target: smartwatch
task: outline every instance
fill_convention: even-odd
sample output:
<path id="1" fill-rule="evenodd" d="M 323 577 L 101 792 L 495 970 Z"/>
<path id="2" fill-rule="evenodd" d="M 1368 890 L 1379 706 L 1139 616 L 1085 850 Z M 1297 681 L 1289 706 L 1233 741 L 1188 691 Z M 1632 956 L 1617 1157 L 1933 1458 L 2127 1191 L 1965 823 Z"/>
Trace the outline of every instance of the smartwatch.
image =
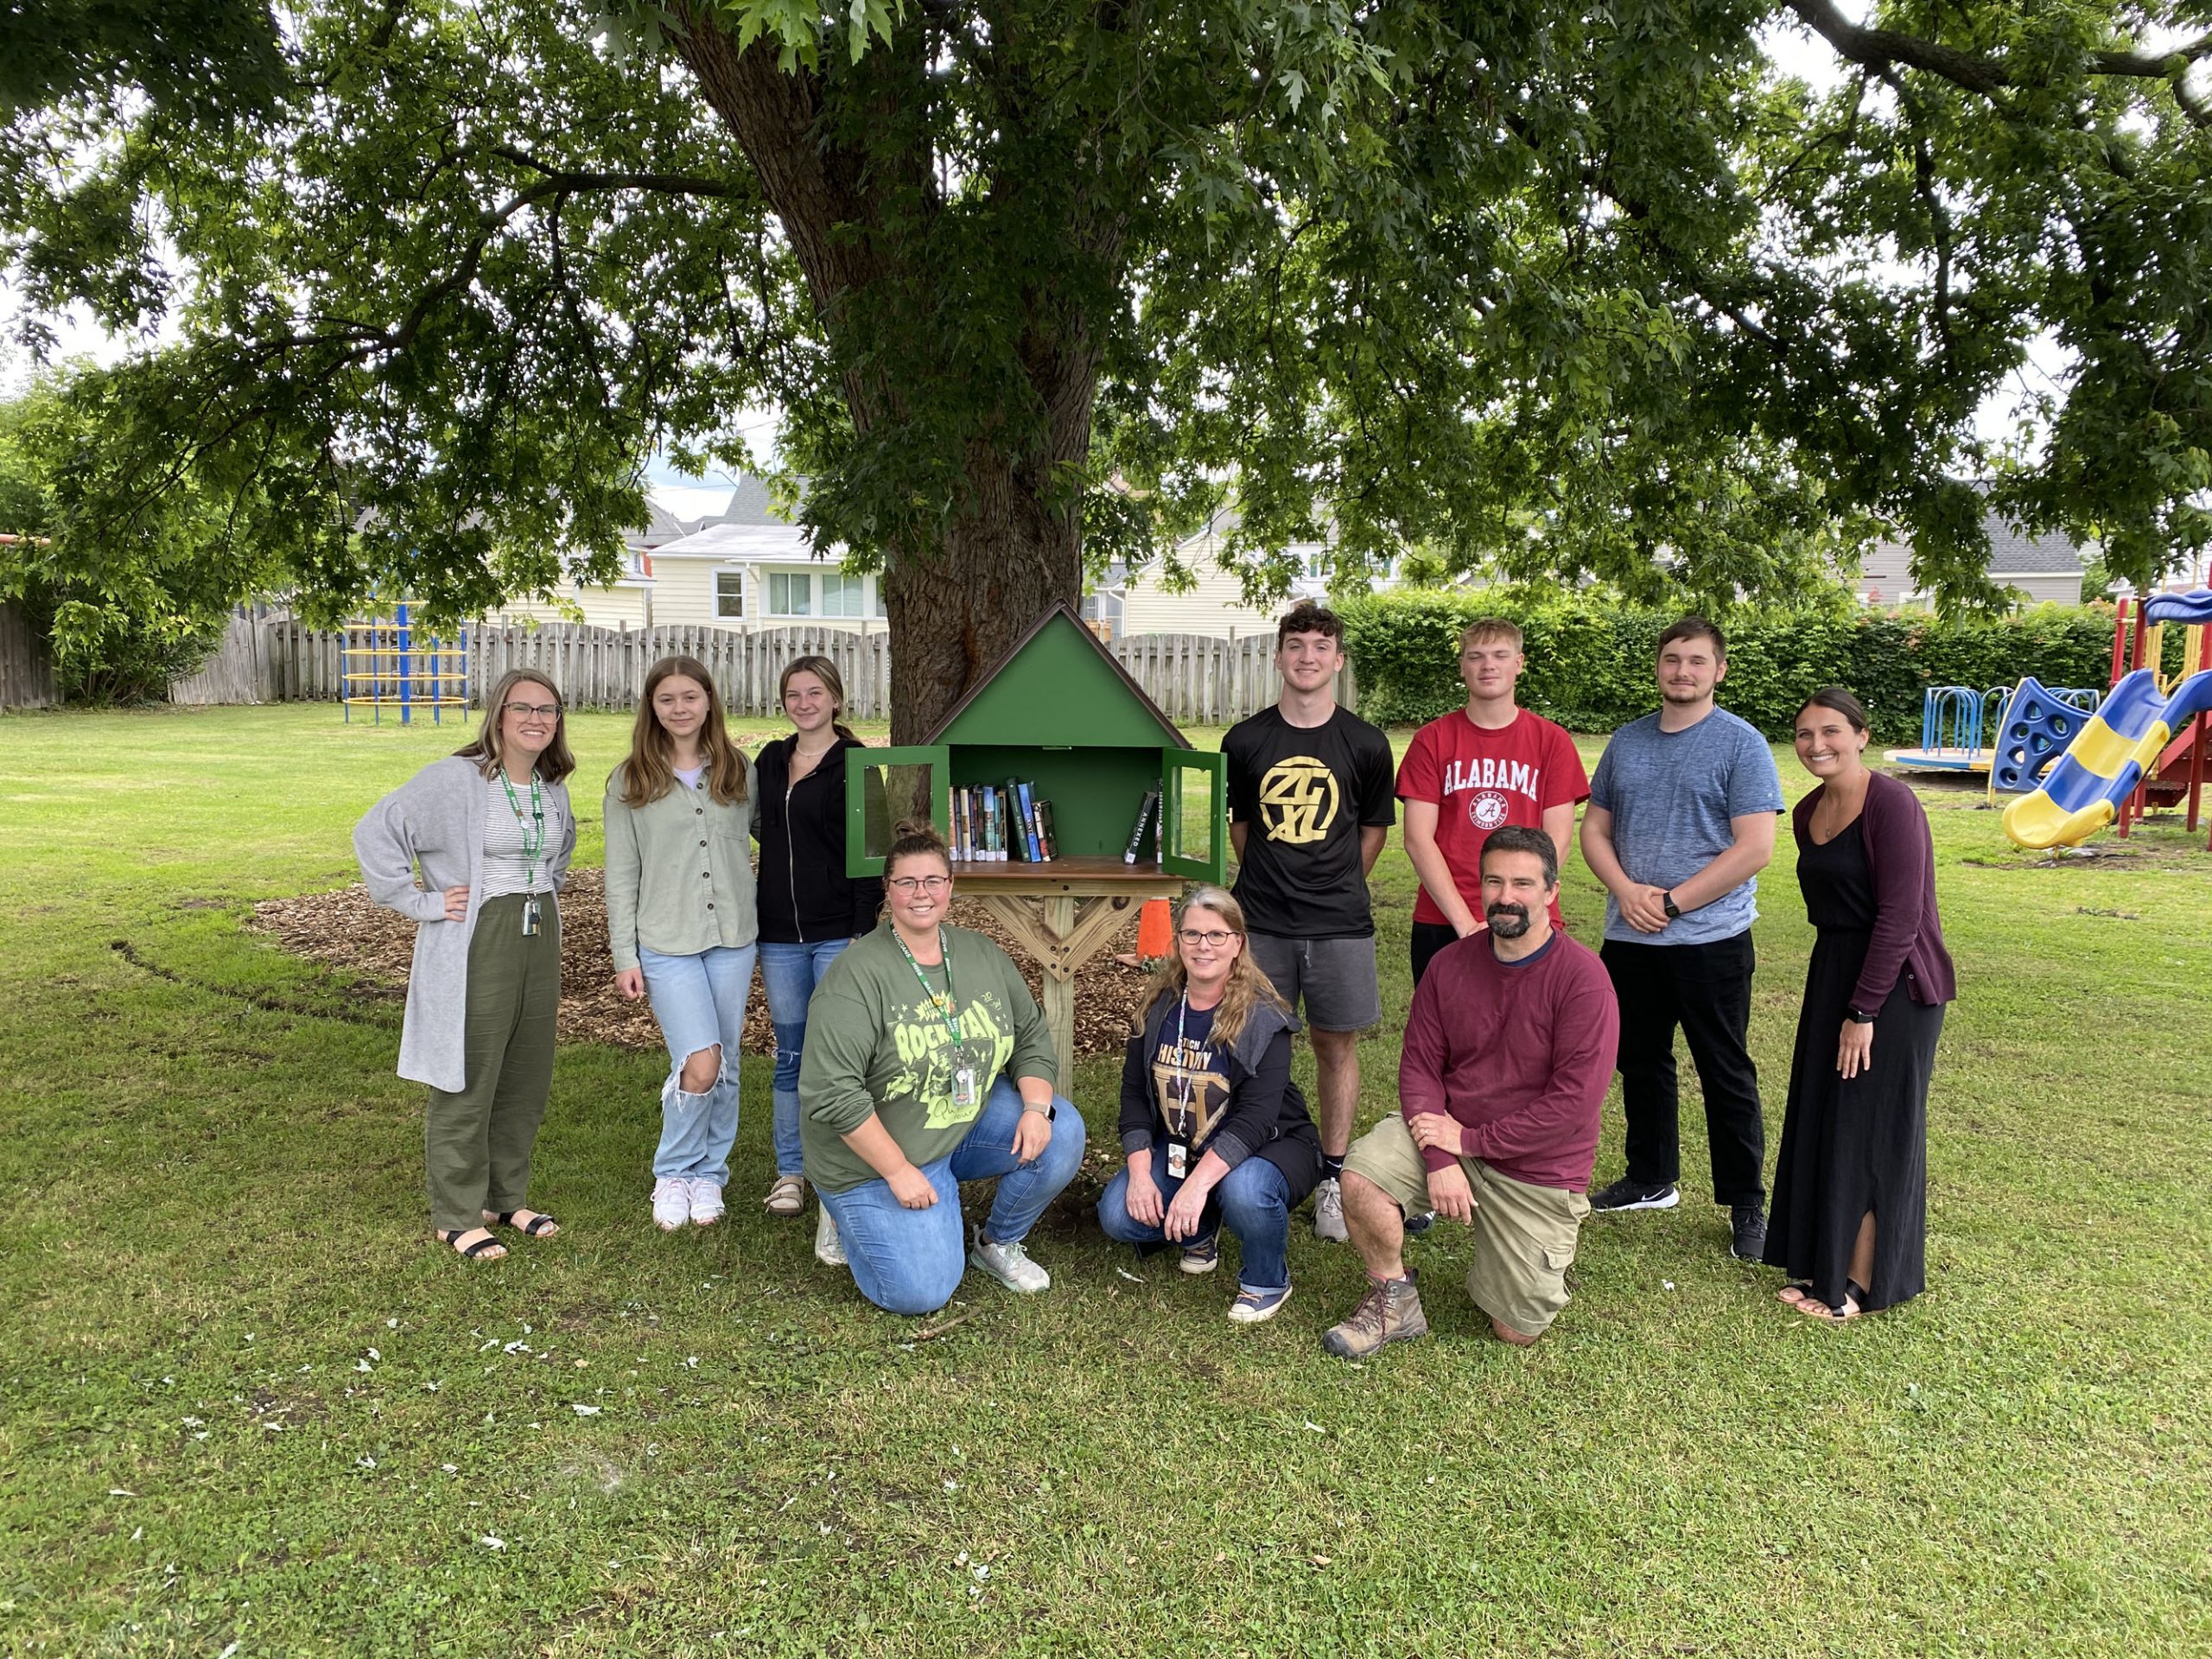
<path id="1" fill-rule="evenodd" d="M 1662 895 L 1662 906 L 1665 915 L 1670 919 L 1677 919 L 1682 914 L 1670 890 Z"/>
<path id="2" fill-rule="evenodd" d="M 1870 1025 L 1875 1022 L 1876 1017 L 1874 1014 L 1866 1012 L 1853 1005 L 1847 1007 L 1846 1018 L 1849 1022 L 1865 1025 Z"/>

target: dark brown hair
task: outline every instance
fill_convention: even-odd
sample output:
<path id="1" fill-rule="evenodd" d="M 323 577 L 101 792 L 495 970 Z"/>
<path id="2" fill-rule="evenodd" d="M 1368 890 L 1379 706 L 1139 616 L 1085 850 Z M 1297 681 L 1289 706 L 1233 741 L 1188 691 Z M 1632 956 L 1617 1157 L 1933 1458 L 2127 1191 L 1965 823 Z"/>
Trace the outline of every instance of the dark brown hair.
<path id="1" fill-rule="evenodd" d="M 1655 651 L 1655 655 L 1664 652 L 1669 644 L 1705 639 L 1712 642 L 1716 660 L 1724 664 L 1726 659 L 1726 646 L 1724 635 L 1718 626 L 1700 615 L 1689 613 L 1673 624 L 1661 635 Z"/>
<path id="2" fill-rule="evenodd" d="M 1830 685 L 1816 690 L 1801 705 L 1795 718 L 1802 718 L 1806 709 L 1817 706 L 1841 714 L 1855 732 L 1865 733 L 1869 730 L 1869 722 L 1865 709 L 1858 698 L 1847 689 L 1840 685 Z"/>
<path id="3" fill-rule="evenodd" d="M 858 742 L 856 736 L 842 721 L 846 693 L 840 672 L 830 658 L 820 655 L 805 655 L 794 659 L 782 670 L 779 688 L 779 703 L 782 704 L 791 680 L 797 674 L 804 672 L 813 674 L 820 680 L 833 699 L 834 711 L 831 728 L 840 737 L 850 742 Z"/>
<path id="4" fill-rule="evenodd" d="M 631 750 L 623 769 L 622 804 L 635 810 L 668 793 L 676 783 L 673 762 L 674 741 L 659 721 L 653 706 L 654 693 L 664 681 L 679 677 L 693 680 L 705 694 L 708 711 L 701 729 L 700 744 L 709 792 L 716 804 L 726 804 L 747 799 L 745 759 L 728 735 L 722 708 L 709 671 L 695 658 L 679 655 L 661 658 L 647 671 L 633 727 Z"/>
<path id="5" fill-rule="evenodd" d="M 904 859 L 917 856 L 933 856 L 944 864 L 949 875 L 950 861 L 947 843 L 931 823 L 919 820 L 901 820 L 895 826 L 893 841 L 885 858 L 884 872 L 887 881 L 898 863 Z"/>
<path id="6" fill-rule="evenodd" d="M 550 692 L 561 712 L 557 714 L 552 739 L 536 760 L 535 773 L 548 782 L 560 782 L 575 770 L 575 761 L 566 742 L 564 700 L 550 678 L 533 669 L 510 669 L 496 683 L 485 704 L 485 719 L 475 739 L 454 753 L 461 757 L 475 760 L 482 775 L 488 779 L 504 766 L 502 726 L 505 706 L 515 686 L 525 683 L 540 684 Z"/>
<path id="7" fill-rule="evenodd" d="M 1548 833 L 1537 827 L 1508 824 L 1491 830 L 1484 843 L 1478 863 L 1484 866 L 1493 853 L 1522 853 L 1537 855 L 1541 861 L 1547 890 L 1557 887 L 1559 880 L 1558 849 Z"/>
<path id="8" fill-rule="evenodd" d="M 1340 617 L 1325 606 L 1311 601 L 1300 602 L 1279 620 L 1277 636 L 1277 650 L 1293 634 L 1318 632 L 1341 644 L 1344 626 Z"/>

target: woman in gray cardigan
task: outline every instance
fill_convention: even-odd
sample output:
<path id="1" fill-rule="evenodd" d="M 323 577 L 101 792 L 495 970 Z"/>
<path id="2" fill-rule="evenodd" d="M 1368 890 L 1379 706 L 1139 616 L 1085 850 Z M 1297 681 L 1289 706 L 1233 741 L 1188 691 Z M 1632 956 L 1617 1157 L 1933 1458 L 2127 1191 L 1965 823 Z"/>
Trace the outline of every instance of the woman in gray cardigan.
<path id="1" fill-rule="evenodd" d="M 657 662 L 645 675 L 628 759 L 609 777 L 604 804 L 607 912 L 617 989 L 632 1001 L 649 994 L 671 1064 L 661 1095 L 662 1131 L 653 1161 L 652 1217 L 664 1231 L 719 1222 L 739 1116 L 739 1046 L 754 967 L 758 934 L 751 839 L 759 815 L 753 765 L 730 741 L 709 670 L 695 659 L 677 655 Z"/>
<path id="2" fill-rule="evenodd" d="M 397 1068 L 400 1077 L 429 1085 L 425 1140 L 429 1203 L 435 1235 L 467 1259 L 493 1259 L 505 1253 L 487 1223 L 542 1237 L 559 1230 L 552 1217 L 525 1206 L 533 1146 L 550 1093 L 560 980 L 560 919 L 556 899 L 575 849 L 575 825 L 563 779 L 573 769 L 559 693 L 538 674 L 512 670 L 494 687 L 478 741 L 427 767 L 375 804 L 353 831 L 357 859 L 372 899 L 418 922 Z"/>

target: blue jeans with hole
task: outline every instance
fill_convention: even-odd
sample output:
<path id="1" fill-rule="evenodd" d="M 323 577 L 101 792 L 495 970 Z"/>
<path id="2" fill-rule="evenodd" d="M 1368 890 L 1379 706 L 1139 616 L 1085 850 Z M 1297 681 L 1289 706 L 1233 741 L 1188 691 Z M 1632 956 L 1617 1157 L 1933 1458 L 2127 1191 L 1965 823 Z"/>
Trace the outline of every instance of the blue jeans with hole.
<path id="1" fill-rule="evenodd" d="M 671 1069 L 662 1095 L 663 1128 L 652 1165 L 655 1178 L 684 1178 L 725 1185 L 739 1122 L 739 1052 L 755 957 L 754 945 L 715 948 L 694 955 L 667 956 L 642 947 L 639 955 L 650 1001 L 671 1057 Z M 717 1077 L 709 1091 L 696 1094 L 681 1089 L 682 1071 L 690 1055 L 720 1047 Z"/>
<path id="2" fill-rule="evenodd" d="M 1287 1254 L 1289 1185 L 1281 1171 L 1264 1158 L 1255 1155 L 1243 1160 L 1209 1192 L 1196 1235 L 1180 1243 L 1183 1248 L 1211 1239 L 1224 1226 L 1238 1241 L 1241 1252 L 1239 1289 L 1266 1294 L 1288 1288 Z M 1127 1202 L 1128 1176 L 1125 1166 L 1109 1184 L 1096 1208 L 1101 1225 L 1109 1236 L 1147 1249 L 1167 1243 L 1163 1228 L 1138 1222 L 1129 1215 Z M 1153 1176 L 1165 1205 L 1172 1202 L 1184 1183 L 1168 1178 L 1166 1146 L 1156 1142 L 1152 1148 Z"/>
<path id="3" fill-rule="evenodd" d="M 968 1242 L 959 1201 L 959 1183 L 995 1178 L 998 1185 L 982 1232 L 995 1243 L 1019 1242 L 1076 1173 L 1084 1156 L 1087 1128 L 1071 1103 L 1055 1096 L 1051 1141 L 1035 1161 L 1022 1165 L 1015 1160 L 1011 1144 L 1023 1109 L 1015 1084 L 1002 1077 L 991 1088 L 982 1112 L 956 1151 L 919 1168 L 938 1192 L 938 1203 L 925 1210 L 906 1210 L 880 1177 L 842 1192 L 821 1192 L 819 1200 L 836 1222 L 856 1287 L 868 1300 L 889 1312 L 908 1315 L 933 1313 L 950 1300 L 965 1271 Z"/>
<path id="4" fill-rule="evenodd" d="M 758 946 L 760 971 L 775 1036 L 776 1055 L 772 1086 L 773 1140 L 777 1173 L 781 1177 L 804 1174 L 798 1089 L 810 999 L 830 964 L 855 941 L 843 938 L 802 943 L 761 942 Z"/>

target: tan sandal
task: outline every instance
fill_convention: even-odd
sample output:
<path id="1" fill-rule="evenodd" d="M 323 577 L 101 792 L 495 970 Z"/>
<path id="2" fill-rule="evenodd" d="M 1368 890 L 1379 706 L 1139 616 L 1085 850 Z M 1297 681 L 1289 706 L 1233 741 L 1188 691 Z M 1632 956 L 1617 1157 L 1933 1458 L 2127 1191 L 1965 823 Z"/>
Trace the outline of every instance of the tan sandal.
<path id="1" fill-rule="evenodd" d="M 779 1173 L 763 1200 L 764 1207 L 770 1214 L 781 1217 L 792 1217 L 801 1213 L 804 1206 L 805 1183 L 804 1177 Z"/>

